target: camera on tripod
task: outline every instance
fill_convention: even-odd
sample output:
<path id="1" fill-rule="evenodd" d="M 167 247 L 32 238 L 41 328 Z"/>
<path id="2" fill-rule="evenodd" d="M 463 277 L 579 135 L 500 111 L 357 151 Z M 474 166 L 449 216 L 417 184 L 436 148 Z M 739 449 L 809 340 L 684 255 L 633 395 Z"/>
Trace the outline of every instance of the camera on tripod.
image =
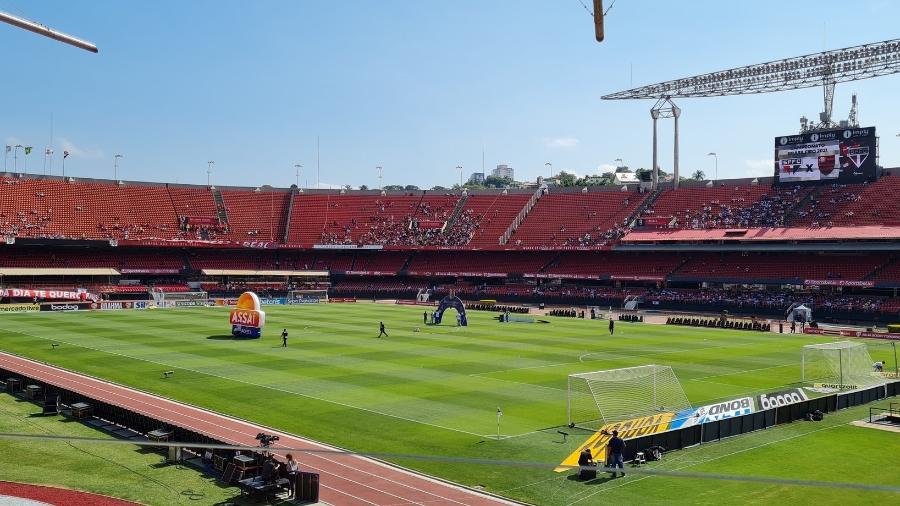
<path id="1" fill-rule="evenodd" d="M 254 438 L 259 441 L 260 446 L 266 448 L 270 446 L 274 442 L 279 440 L 279 436 L 275 435 L 268 435 L 264 433 L 258 433 Z"/>

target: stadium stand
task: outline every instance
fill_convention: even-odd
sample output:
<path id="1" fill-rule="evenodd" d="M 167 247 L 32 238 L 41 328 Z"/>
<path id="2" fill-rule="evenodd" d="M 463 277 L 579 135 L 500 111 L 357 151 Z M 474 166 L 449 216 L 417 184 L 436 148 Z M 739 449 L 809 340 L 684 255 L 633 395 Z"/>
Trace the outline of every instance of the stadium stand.
<path id="1" fill-rule="evenodd" d="M 293 288 L 328 287 L 317 280 L 274 278 L 265 271 L 329 271 L 334 294 L 413 297 L 426 288 L 434 297 L 453 292 L 469 297 L 555 303 L 620 304 L 627 296 L 668 307 L 718 307 L 771 313 L 799 300 L 834 314 L 896 315 L 900 309 L 896 290 L 900 287 L 900 260 L 891 248 L 900 238 L 899 176 L 887 176 L 869 184 L 777 187 L 745 180 L 693 185 L 650 193 L 604 189 L 579 190 L 553 188 L 537 197 L 533 190 L 449 192 L 397 192 L 235 188 L 137 183 L 6 174 L 0 176 L 0 257 L 5 287 L 74 290 L 83 288 L 117 298 L 146 295 L 148 287 L 187 291 L 189 281 L 209 292 L 228 293 L 247 288 L 275 294 Z M 259 277 L 204 274 L 205 270 L 258 271 Z M 722 245 L 756 241 L 758 252 L 744 253 Z M 93 275 L 63 275 L 53 269 L 97 269 Z M 817 252 L 817 247 L 797 248 L 802 240 L 829 245 L 830 253 Z M 857 252 L 854 241 L 864 241 L 872 253 Z M 758 285 L 757 289 L 733 290 L 731 284 Z M 501 235 L 514 230 L 508 242 L 500 244 Z M 526 215 L 528 201 L 536 202 Z"/>
<path id="2" fill-rule="evenodd" d="M 572 247 L 605 246 L 625 234 L 626 220 L 640 205 L 646 196 L 636 192 L 600 191 L 582 193 L 583 192 L 548 193 L 540 198 L 525 220 L 512 235 L 510 242 L 517 246 L 534 247 Z"/>
<path id="3" fill-rule="evenodd" d="M 867 255 L 815 255 L 799 253 L 785 254 L 758 254 L 709 253 L 694 255 L 672 275 L 673 280 L 688 278 L 744 281 L 761 280 L 772 280 L 790 282 L 809 280 L 861 280 L 883 263 L 883 259 Z"/>
<path id="4" fill-rule="evenodd" d="M 497 193 L 493 194 L 479 194 L 469 195 L 458 219 L 451 228 L 451 232 L 470 234 L 471 238 L 467 245 L 474 248 L 493 247 L 498 246 L 500 237 L 506 230 L 531 196 L 531 194 L 512 193 L 506 194 Z"/>

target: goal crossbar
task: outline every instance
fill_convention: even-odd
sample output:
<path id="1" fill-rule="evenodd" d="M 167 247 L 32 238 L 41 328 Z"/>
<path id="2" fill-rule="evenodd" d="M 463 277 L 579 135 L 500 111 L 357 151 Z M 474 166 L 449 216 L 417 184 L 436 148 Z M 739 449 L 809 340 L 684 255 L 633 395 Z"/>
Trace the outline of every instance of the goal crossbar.
<path id="1" fill-rule="evenodd" d="M 568 376 L 567 409 L 567 421 L 569 425 L 595 430 L 604 424 L 667 412 L 675 412 L 692 408 L 671 366 L 650 365 L 632 367 L 573 374 Z"/>

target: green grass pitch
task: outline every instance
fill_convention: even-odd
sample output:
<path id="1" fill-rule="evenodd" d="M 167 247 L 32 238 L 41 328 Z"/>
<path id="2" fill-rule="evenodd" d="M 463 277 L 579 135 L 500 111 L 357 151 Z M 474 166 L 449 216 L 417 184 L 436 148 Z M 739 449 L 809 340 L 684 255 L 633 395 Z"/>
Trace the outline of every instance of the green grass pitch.
<path id="1" fill-rule="evenodd" d="M 829 340 L 824 337 L 618 323 L 615 336 L 609 337 L 605 322 L 550 317 L 551 324 L 498 324 L 494 313 L 470 312 L 470 327 L 422 325 L 422 308 L 377 304 L 267 306 L 267 327 L 261 340 L 231 340 L 225 308 L 6 315 L 0 318 L 0 348 L 357 451 L 546 462 L 547 469 L 405 459 L 396 463 L 448 479 L 534 504 L 661 503 L 751 503 L 763 498 L 780 502 L 847 504 L 858 500 L 892 502 L 899 498 L 894 493 L 678 478 L 638 477 L 582 483 L 550 470 L 589 435 L 576 430 L 565 444 L 555 431 L 564 423 L 567 374 L 655 363 L 673 367 L 693 405 L 776 390 L 799 382 L 801 346 Z M 801 422 L 673 453 L 655 467 L 690 471 L 900 485 L 900 477 L 881 462 L 900 448 L 900 435 L 850 426 L 846 422 L 866 416 L 865 406 L 826 417 L 825 423 Z M 869 353 L 893 366 L 893 356 L 885 345 L 872 342 Z M 503 409 L 500 441 L 496 439 L 496 408 Z M 286 327 L 290 333 L 288 349 L 281 348 L 280 330 Z M 389 337 L 378 339 L 378 320 L 384 320 Z M 170 379 L 162 379 L 164 369 L 177 371 Z"/>

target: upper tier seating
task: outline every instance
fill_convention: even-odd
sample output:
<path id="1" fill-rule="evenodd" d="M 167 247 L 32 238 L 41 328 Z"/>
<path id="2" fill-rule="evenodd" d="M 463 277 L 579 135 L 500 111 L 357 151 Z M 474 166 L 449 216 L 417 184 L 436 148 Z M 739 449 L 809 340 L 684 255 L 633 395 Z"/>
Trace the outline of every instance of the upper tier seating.
<path id="1" fill-rule="evenodd" d="M 231 190 L 222 190 L 221 194 L 225 204 L 230 232 L 230 236 L 239 241 L 244 240 L 282 242 L 287 218 L 287 211 L 290 200 L 290 193 L 283 191 L 266 191 L 254 192 Z"/>
<path id="2" fill-rule="evenodd" d="M 625 234 L 625 221 L 643 202 L 645 195 L 634 192 L 606 191 L 584 193 L 580 192 L 548 193 L 542 196 L 523 222 L 511 237 L 509 243 L 518 246 L 581 247 L 592 246 L 604 246 Z"/>
<path id="3" fill-rule="evenodd" d="M 531 194 L 517 194 L 478 194 L 469 196 L 459 217 L 452 227 L 453 231 L 465 234 L 470 234 L 471 238 L 467 245 L 474 248 L 498 246 L 500 238 L 510 225 L 531 197 Z"/>
<path id="4" fill-rule="evenodd" d="M 449 219 L 459 200 L 459 196 L 416 192 L 405 195 L 352 194 L 348 195 L 320 194 L 299 194 L 295 197 L 288 242 L 305 246 L 316 244 L 348 244 L 408 246 L 453 246 L 464 239 L 440 232 L 443 224 Z"/>
<path id="5" fill-rule="evenodd" d="M 688 187 L 662 192 L 653 204 L 644 212 L 644 216 L 672 217 L 676 219 L 675 228 L 696 229 L 780 227 L 785 225 L 790 211 L 805 199 L 812 189 L 798 186 L 776 187 L 765 185 L 746 185 L 742 186 Z"/>
<path id="6" fill-rule="evenodd" d="M 881 225 L 900 226 L 900 176 L 886 176 L 871 184 L 837 185 L 821 187 L 817 196 L 808 206 L 804 208 L 793 225 L 815 227 Z"/>

